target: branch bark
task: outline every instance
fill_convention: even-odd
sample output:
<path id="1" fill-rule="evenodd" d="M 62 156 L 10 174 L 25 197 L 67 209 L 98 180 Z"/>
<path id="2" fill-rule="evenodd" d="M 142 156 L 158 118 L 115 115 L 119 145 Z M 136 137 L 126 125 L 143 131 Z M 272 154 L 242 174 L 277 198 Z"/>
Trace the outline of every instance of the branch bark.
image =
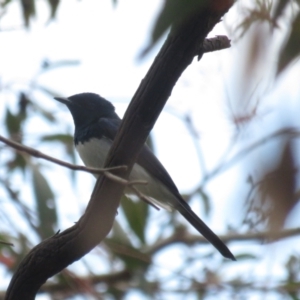
<path id="1" fill-rule="evenodd" d="M 194 58 L 208 33 L 232 5 L 232 1 L 214 0 L 208 2 L 207 6 L 196 12 L 185 22 L 171 32 L 144 79 L 143 79 L 130 104 L 123 119 L 121 127 L 110 151 L 105 167 L 111 167 L 125 165 L 129 168 L 125 171 L 118 171 L 113 173 L 127 179 L 136 158 L 148 135 L 171 93 L 174 86 L 182 73 Z M 111 229 L 124 188 L 124 186 L 103 176 L 99 176 L 96 185 L 85 213 L 74 226 L 45 240 L 35 247 L 31 251 L 20 264 L 9 285 L 5 300 L 15 299 L 32 300 L 40 287 L 46 280 L 86 254 L 104 239 Z"/>

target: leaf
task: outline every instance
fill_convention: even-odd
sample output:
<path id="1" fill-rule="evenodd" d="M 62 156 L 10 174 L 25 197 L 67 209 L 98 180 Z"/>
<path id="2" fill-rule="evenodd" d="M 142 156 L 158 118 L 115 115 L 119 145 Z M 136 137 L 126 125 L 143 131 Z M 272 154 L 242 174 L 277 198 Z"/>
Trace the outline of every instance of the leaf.
<path id="1" fill-rule="evenodd" d="M 32 181 L 33 189 L 37 206 L 38 217 L 39 219 L 39 232 L 42 239 L 44 239 L 54 235 L 54 228 L 57 223 L 57 214 L 55 202 L 54 195 L 47 181 L 44 176 L 40 171 L 38 165 L 31 165 L 32 175 Z"/>
<path id="2" fill-rule="evenodd" d="M 24 172 L 26 168 L 27 164 L 27 162 L 23 155 L 24 154 L 16 153 L 15 154 L 14 158 L 7 163 L 7 164 L 9 171 L 12 171 L 16 169 L 19 169 Z"/>
<path id="3" fill-rule="evenodd" d="M 150 256 L 141 252 L 133 246 L 127 234 L 116 220 L 113 225 L 112 233 L 111 237 L 105 239 L 105 243 L 108 248 L 118 257 L 125 263 L 127 268 L 131 270 L 139 267 L 143 267 L 149 264 L 151 260 Z"/>
<path id="4" fill-rule="evenodd" d="M 112 232 L 110 240 L 116 243 L 120 243 L 124 245 L 132 246 L 132 244 L 127 234 L 120 225 L 118 221 L 115 219 L 112 229 Z"/>
<path id="5" fill-rule="evenodd" d="M 41 66 L 41 72 L 45 73 L 43 72 L 51 71 L 56 68 L 68 67 L 73 66 L 77 66 L 81 63 L 80 60 L 73 60 L 69 59 L 59 60 L 53 62 L 45 59 L 42 63 Z M 49 89 L 45 87 L 39 86 L 40 89 L 44 89 L 45 91 L 49 91 L 50 94 L 53 94 L 53 97 L 57 96 L 58 94 L 57 92 L 55 93 Z"/>
<path id="6" fill-rule="evenodd" d="M 208 196 L 203 190 L 204 189 L 199 189 L 199 194 L 201 195 L 203 202 L 204 207 L 204 211 L 206 215 L 210 215 L 209 214 L 211 210 L 211 205 L 210 200 Z"/>
<path id="7" fill-rule="evenodd" d="M 6 126 L 8 131 L 11 137 L 12 136 L 20 133 L 21 125 L 21 118 L 17 115 L 12 114 L 8 108 L 7 108 L 6 112 L 5 121 Z"/>
<path id="8" fill-rule="evenodd" d="M 50 7 L 51 13 L 50 15 L 52 19 L 55 17 L 58 5 L 59 5 L 60 0 L 48 0 L 49 5 Z"/>
<path id="9" fill-rule="evenodd" d="M 298 13 L 292 25 L 292 30 L 287 42 L 283 49 L 282 50 L 279 59 L 277 71 L 277 77 L 295 58 L 299 57 L 300 51 L 300 14 Z"/>
<path id="10" fill-rule="evenodd" d="M 236 260 L 240 262 L 242 260 L 257 259 L 257 256 L 249 253 L 242 253 L 244 254 L 235 255 Z M 227 259 L 226 261 L 228 261 Z"/>
<path id="11" fill-rule="evenodd" d="M 281 230 L 287 218 L 291 211 L 297 203 L 296 192 L 296 167 L 294 153 L 293 144 L 289 139 L 283 147 L 283 151 L 279 160 L 271 169 L 267 170 L 260 181 L 258 197 L 254 197 L 256 202 L 253 206 L 252 211 L 256 209 L 256 213 L 261 221 L 267 224 L 269 231 L 275 235 L 270 234 L 269 238 L 273 239 L 276 237 L 276 233 Z"/>
<path id="12" fill-rule="evenodd" d="M 118 0 L 112 0 L 112 3 L 114 7 L 116 7 L 118 3 Z"/>
<path id="13" fill-rule="evenodd" d="M 50 135 L 45 135 L 41 137 L 41 141 L 46 142 L 60 142 L 64 144 L 66 152 L 71 158 L 72 163 L 75 164 L 76 162 L 75 150 L 73 136 L 68 134 L 52 134 Z M 74 170 L 73 172 L 72 170 L 72 174 L 75 174 Z"/>
<path id="14" fill-rule="evenodd" d="M 172 25 L 176 26 L 182 23 L 192 15 L 196 12 L 200 11 L 205 5 L 209 1 L 205 0 L 165 0 L 164 5 L 162 9 L 157 18 L 156 22 L 152 31 L 150 44 L 142 51 L 141 56 L 142 57 L 148 53 L 162 36 L 163 36 L 170 27 Z"/>
<path id="15" fill-rule="evenodd" d="M 56 120 L 53 114 L 50 112 L 46 110 L 40 106 L 36 103 L 33 103 L 32 105 L 34 109 L 35 109 L 37 113 L 39 113 L 47 120 L 51 122 L 57 121 Z"/>
<path id="16" fill-rule="evenodd" d="M 147 222 L 148 212 L 149 206 L 142 201 L 138 201 L 136 202 L 132 201 L 125 196 L 123 196 L 121 202 L 121 206 L 125 214 L 127 221 L 129 225 L 132 230 L 140 240 L 143 243 L 145 243 L 145 227 Z"/>
<path id="17" fill-rule="evenodd" d="M 288 4 L 292 1 L 290 0 L 279 0 L 277 3 L 274 14 L 274 21 L 275 25 L 278 19 L 283 13 L 283 12 L 287 5 Z"/>
<path id="18" fill-rule="evenodd" d="M 151 255 L 143 253 L 138 249 L 133 247 L 133 246 L 126 245 L 119 242 L 115 242 L 114 240 L 110 238 L 106 238 L 105 241 L 106 246 L 118 257 L 124 262 L 127 268 L 127 269 L 132 270 L 139 268 L 137 269 L 145 269 L 151 262 Z"/>
<path id="19" fill-rule="evenodd" d="M 21 0 L 21 4 L 23 16 L 25 22 L 25 26 L 28 27 L 29 27 L 29 21 L 31 17 L 35 16 L 35 0 Z"/>
<path id="20" fill-rule="evenodd" d="M 18 104 L 19 108 L 19 115 L 21 116 L 22 120 L 26 119 L 27 111 L 27 107 L 31 102 L 27 95 L 23 92 L 22 91 L 19 95 L 19 100 Z"/>
<path id="21" fill-rule="evenodd" d="M 41 141 L 52 142 L 61 142 L 67 145 L 72 144 L 73 146 L 73 137 L 71 135 L 67 134 L 52 134 L 48 135 L 45 135 L 41 137 Z"/>

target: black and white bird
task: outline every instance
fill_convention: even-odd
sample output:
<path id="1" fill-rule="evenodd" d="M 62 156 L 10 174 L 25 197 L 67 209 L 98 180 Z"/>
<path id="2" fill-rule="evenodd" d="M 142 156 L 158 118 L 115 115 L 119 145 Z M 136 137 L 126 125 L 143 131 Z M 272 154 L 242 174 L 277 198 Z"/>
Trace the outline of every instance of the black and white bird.
<path id="1" fill-rule="evenodd" d="M 114 106 L 108 101 L 97 94 L 89 93 L 82 93 L 66 98 L 59 97 L 53 98 L 66 105 L 70 111 L 74 120 L 75 128 L 74 140 L 75 146 L 81 158 L 86 166 L 91 167 L 99 168 L 103 167 L 106 157 L 119 128 L 121 120 L 115 112 Z M 160 162 L 148 147 L 144 145 L 140 153 L 129 177 L 129 180 L 144 180 L 149 183 L 146 185 L 137 185 L 136 187 L 143 197 L 153 204 L 169 210 L 176 210 L 201 234 L 225 257 L 234 260 L 235 258 L 228 248 L 219 238 L 192 210 L 189 205 L 181 196 L 176 186 L 168 173 Z M 126 195 L 131 191 L 125 190 Z"/>

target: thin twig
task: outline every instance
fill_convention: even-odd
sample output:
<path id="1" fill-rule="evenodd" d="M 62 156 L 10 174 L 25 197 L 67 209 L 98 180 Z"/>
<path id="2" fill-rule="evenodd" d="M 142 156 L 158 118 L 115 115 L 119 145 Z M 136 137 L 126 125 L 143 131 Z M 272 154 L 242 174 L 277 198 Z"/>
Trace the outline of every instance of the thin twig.
<path id="1" fill-rule="evenodd" d="M 219 235 L 221 240 L 226 243 L 240 241 L 255 241 L 259 242 L 268 243 L 275 242 L 285 238 L 295 237 L 300 235 L 300 227 L 295 227 L 297 228 L 285 229 L 279 232 L 264 231 L 260 232 L 232 233 L 234 232 L 223 235 Z M 150 246 L 146 247 L 142 249 L 145 253 L 152 254 L 157 252 L 166 247 L 176 243 L 183 243 L 187 245 L 200 244 L 210 244 L 203 236 L 180 232 L 175 232 L 172 235 Z"/>
<path id="2" fill-rule="evenodd" d="M 109 171 L 120 170 L 125 170 L 128 168 L 125 166 L 119 166 L 108 168 L 95 168 L 76 165 L 63 161 L 60 160 L 45 154 L 35 149 L 21 144 L 13 141 L 4 137 L 0 135 L 0 141 L 1 141 L 6 144 L 19 151 L 27 153 L 32 156 L 39 158 L 41 158 L 67 168 L 72 169 L 70 170 L 82 171 L 95 174 L 103 173 L 103 174 Z M 118 176 L 113 175 L 116 177 Z"/>
<path id="3" fill-rule="evenodd" d="M 231 47 L 230 41 L 231 43 L 231 41 L 227 36 L 223 35 L 217 35 L 216 37 L 212 38 L 206 38 L 203 42 L 203 43 L 199 48 L 198 57 L 198 61 L 200 60 L 204 53 L 208 53 L 210 52 L 217 51 L 229 48 Z"/>
<path id="4" fill-rule="evenodd" d="M 231 47 L 231 41 L 227 36 L 223 35 L 216 35 L 215 37 L 211 38 L 206 38 L 203 43 L 202 48 L 203 52 L 206 53 L 226 49 Z"/>
<path id="5" fill-rule="evenodd" d="M 9 242 L 1 241 L 0 239 L 0 244 L 4 245 L 13 246 L 14 246 L 14 244 Z"/>
<path id="6" fill-rule="evenodd" d="M 108 168 L 95 168 L 76 165 L 59 160 L 53 157 L 47 155 L 35 149 L 21 144 L 13 141 L 4 137 L 0 135 L 0 141 L 6 144 L 19 151 L 27 153 L 32 156 L 39 158 L 41 158 L 54 163 L 68 168 L 74 170 L 83 171 L 95 174 L 101 173 L 108 178 L 117 182 L 123 185 L 130 186 L 140 198 L 150 204 L 154 207 L 159 210 L 153 203 L 149 202 L 149 200 L 136 189 L 133 185 L 145 185 L 149 182 L 141 180 L 128 181 L 124 179 L 109 172 L 115 170 L 126 169 L 126 166 L 120 166 Z"/>

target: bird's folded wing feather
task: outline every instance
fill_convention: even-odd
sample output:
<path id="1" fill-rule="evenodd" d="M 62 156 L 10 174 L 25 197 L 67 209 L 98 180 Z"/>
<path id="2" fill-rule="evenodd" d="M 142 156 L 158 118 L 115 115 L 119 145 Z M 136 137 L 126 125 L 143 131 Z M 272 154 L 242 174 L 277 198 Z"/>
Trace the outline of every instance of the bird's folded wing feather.
<path id="1" fill-rule="evenodd" d="M 147 145 L 144 145 L 141 150 L 138 156 L 136 163 L 142 167 L 150 174 L 155 178 L 162 183 L 178 198 L 182 199 L 176 186 L 168 173 L 164 167 L 149 148 Z M 101 127 L 101 130 L 108 139 L 114 140 L 119 127 L 121 123 L 121 119 L 113 119 L 101 118 L 97 124 Z"/>

